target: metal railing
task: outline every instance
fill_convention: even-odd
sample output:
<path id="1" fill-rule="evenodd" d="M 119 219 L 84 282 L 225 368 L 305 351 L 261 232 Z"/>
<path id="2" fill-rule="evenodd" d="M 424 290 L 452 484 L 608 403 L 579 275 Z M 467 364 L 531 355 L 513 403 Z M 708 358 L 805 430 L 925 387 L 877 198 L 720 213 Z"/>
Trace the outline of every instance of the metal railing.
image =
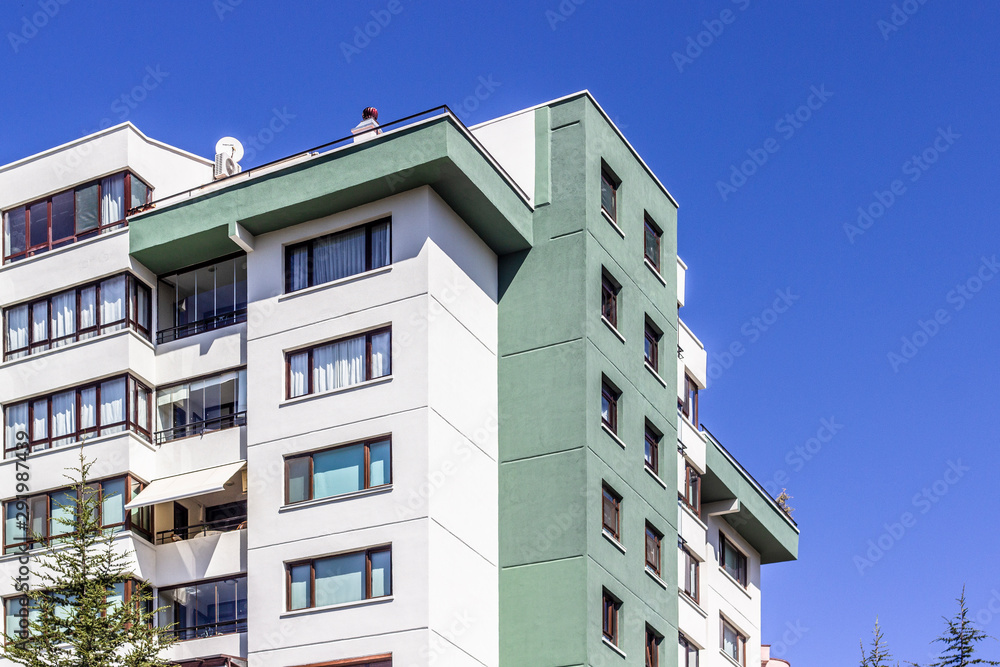
<path id="1" fill-rule="evenodd" d="M 240 530 L 247 527 L 247 515 L 241 515 L 199 524 L 177 527 L 167 530 L 157 532 L 156 544 L 164 544 L 177 541 L 182 541 L 203 536 Z"/>
<path id="2" fill-rule="evenodd" d="M 247 620 L 243 618 L 229 621 L 221 621 L 214 623 L 188 627 L 186 628 L 174 628 L 166 632 L 176 637 L 179 641 L 202 638 L 247 631 Z"/>
<path id="3" fill-rule="evenodd" d="M 213 431 L 222 430 L 246 424 L 246 411 L 194 422 L 159 431 L 154 434 L 154 442 L 158 445 L 174 440 Z"/>
<path id="4" fill-rule="evenodd" d="M 156 343 L 162 344 L 204 332 L 214 330 L 246 321 L 247 317 L 247 309 L 243 308 L 226 313 L 219 314 L 199 321 L 177 326 L 157 332 Z"/>

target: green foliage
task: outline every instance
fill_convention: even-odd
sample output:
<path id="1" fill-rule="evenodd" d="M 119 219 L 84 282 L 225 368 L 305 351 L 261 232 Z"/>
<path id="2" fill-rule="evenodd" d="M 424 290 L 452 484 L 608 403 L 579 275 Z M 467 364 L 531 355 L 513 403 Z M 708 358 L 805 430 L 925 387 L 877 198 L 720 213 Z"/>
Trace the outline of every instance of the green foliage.
<path id="1" fill-rule="evenodd" d="M 102 530 L 99 516 L 102 499 L 99 490 L 87 484 L 92 462 L 86 462 L 81 451 L 79 465 L 68 478 L 73 483 L 78 500 L 66 507 L 68 518 L 58 517 L 52 521 L 63 524 L 68 534 L 53 541 L 51 547 L 31 554 L 30 589 L 25 593 L 31 612 L 26 637 L 4 635 L 5 646 L 0 647 L 0 656 L 24 667 L 163 667 L 171 664 L 157 656 L 174 641 L 172 636 L 153 626 L 153 620 L 158 610 L 153 608 L 151 590 L 144 584 L 137 584 L 128 603 L 115 600 L 108 594 L 134 580 L 130 570 L 132 554 L 117 547 L 114 533 Z M 42 536 L 34 535 L 34 541 L 45 542 Z"/>
<path id="2" fill-rule="evenodd" d="M 964 586 L 960 597 L 956 600 L 959 604 L 959 610 L 952 619 L 944 618 L 947 628 L 944 634 L 933 641 L 946 645 L 937 663 L 933 663 L 930 667 L 966 667 L 979 664 L 999 666 L 1000 662 L 975 657 L 976 645 L 986 639 L 991 637 L 977 627 L 969 617 L 965 597 L 965 591 Z"/>
<path id="3" fill-rule="evenodd" d="M 860 667 L 893 667 L 892 662 L 892 657 L 877 618 L 876 619 L 871 646 L 868 652 L 866 653 L 863 642 L 861 642 L 861 657 Z"/>

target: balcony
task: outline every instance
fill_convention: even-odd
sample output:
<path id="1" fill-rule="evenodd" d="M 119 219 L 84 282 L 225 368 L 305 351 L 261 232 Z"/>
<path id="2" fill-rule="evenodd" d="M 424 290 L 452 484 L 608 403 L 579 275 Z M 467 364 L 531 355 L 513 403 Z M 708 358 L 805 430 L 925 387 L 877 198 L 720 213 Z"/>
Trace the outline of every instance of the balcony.
<path id="1" fill-rule="evenodd" d="M 246 321 L 247 315 L 247 308 L 242 308 L 234 311 L 218 314 L 202 320 L 165 329 L 157 332 L 156 341 L 158 345 L 205 332 L 219 329 Z"/>
<path id="2" fill-rule="evenodd" d="M 157 345 L 200 333 L 214 330 L 246 321 L 247 313 L 247 285 L 246 254 L 242 254 L 189 269 L 159 279 L 158 302 L 159 322 L 168 326 L 156 333 Z"/>
<path id="3" fill-rule="evenodd" d="M 245 529 L 247 525 L 247 515 L 245 510 L 240 514 L 235 514 L 229 517 L 194 525 L 178 526 L 162 531 L 158 531 L 156 535 L 156 543 L 159 545 L 213 535 L 217 535 L 228 532 Z"/>
<path id="4" fill-rule="evenodd" d="M 245 425 L 246 421 L 246 411 L 198 421 L 156 432 L 154 436 L 154 442 L 158 445 L 174 440 Z"/>

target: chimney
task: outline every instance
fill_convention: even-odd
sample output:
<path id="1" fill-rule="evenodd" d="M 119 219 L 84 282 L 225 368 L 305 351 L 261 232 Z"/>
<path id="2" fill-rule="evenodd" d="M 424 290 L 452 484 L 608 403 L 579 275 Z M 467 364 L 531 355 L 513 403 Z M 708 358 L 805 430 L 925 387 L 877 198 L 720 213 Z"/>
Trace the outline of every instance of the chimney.
<path id="1" fill-rule="evenodd" d="M 382 132 L 376 128 L 380 127 L 377 121 L 378 117 L 378 110 L 373 107 L 366 107 L 362 113 L 362 121 L 352 129 L 352 133 L 355 143 L 363 142 L 371 139 Z"/>

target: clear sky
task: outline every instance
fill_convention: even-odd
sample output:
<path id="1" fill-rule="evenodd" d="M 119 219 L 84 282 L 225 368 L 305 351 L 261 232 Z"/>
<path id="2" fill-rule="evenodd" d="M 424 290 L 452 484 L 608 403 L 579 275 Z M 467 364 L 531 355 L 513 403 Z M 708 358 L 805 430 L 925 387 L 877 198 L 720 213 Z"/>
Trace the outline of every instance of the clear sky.
<path id="1" fill-rule="evenodd" d="M 469 125 L 586 88 L 592 92 L 679 202 L 679 252 L 688 265 L 688 303 L 681 315 L 712 352 L 712 382 L 702 397 L 702 420 L 762 483 L 788 487 L 802 532 L 799 562 L 765 567 L 764 642 L 792 640 L 782 655 L 796 667 L 854 664 L 877 614 L 898 658 L 924 663 L 962 585 L 987 631 L 1000 636 L 1000 542 L 996 530 L 1000 302 L 998 196 L 1000 5 L 982 0 L 881 0 L 805 3 L 722 0 L 697 3 L 593 0 L 278 2 L 274 0 L 184 0 L 169 3 L 6 0 L 0 6 L 1 164 L 127 119 L 152 137 L 210 157 L 217 139 L 229 133 L 245 141 L 249 167 L 344 136 L 368 104 L 379 107 L 383 122 L 448 103 Z M 1000 643 L 989 644 L 990 658 L 1000 658 Z"/>

